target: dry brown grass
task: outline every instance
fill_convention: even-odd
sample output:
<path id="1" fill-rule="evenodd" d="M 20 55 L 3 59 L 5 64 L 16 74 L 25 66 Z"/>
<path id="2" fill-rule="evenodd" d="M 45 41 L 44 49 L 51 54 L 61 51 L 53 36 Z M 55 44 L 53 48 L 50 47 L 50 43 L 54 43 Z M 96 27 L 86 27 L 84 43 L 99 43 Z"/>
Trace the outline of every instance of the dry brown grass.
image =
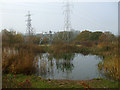
<path id="1" fill-rule="evenodd" d="M 10 72 L 15 73 L 19 73 L 28 74 L 32 74 L 35 70 L 33 69 L 35 69 L 33 61 L 34 61 L 34 54 L 25 50 L 22 49 L 18 52 L 20 53 L 14 54 L 9 55 L 9 56 L 4 53 L 3 52 L 2 61 L 2 67 L 3 73 L 12 73 Z"/>
<path id="2" fill-rule="evenodd" d="M 99 49 L 98 53 L 100 53 L 98 54 L 104 56 L 103 62 L 103 66 L 102 64 L 104 72 L 110 77 L 115 80 L 120 80 L 120 71 L 119 70 L 120 68 L 119 63 L 120 65 L 119 58 L 119 54 L 120 56 L 119 51 L 120 47 L 118 47 L 118 42 L 115 42 L 111 43 L 103 43 L 99 44 L 97 48 Z"/>
<path id="3" fill-rule="evenodd" d="M 118 61 L 119 57 L 118 59 L 118 56 L 112 56 L 111 58 L 109 57 L 105 58 L 103 66 L 104 68 L 104 73 L 105 71 L 108 75 L 109 73 L 109 76 L 116 80 L 120 80 L 120 73 L 119 68 L 120 68 L 119 64 L 120 64 Z"/>

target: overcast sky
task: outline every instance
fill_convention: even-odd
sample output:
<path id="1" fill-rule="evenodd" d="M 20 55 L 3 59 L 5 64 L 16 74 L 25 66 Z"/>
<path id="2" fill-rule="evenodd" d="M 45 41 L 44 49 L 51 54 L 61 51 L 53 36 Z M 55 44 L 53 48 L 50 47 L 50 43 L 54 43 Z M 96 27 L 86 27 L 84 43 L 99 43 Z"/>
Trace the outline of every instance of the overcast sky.
<path id="1" fill-rule="evenodd" d="M 63 12 L 65 8 L 64 5 L 66 4 L 62 2 L 33 2 L 35 1 L 29 2 L 18 2 L 12 1 L 14 2 L 2 2 L 0 6 L 0 19 L 2 19 L 0 23 L 0 30 L 5 29 L 3 28 L 10 29 L 12 28 L 18 32 L 26 33 L 26 24 L 25 20 L 28 18 L 24 16 L 28 13 L 26 12 L 30 11 L 32 15 L 32 17 L 31 15 L 32 21 L 32 25 L 35 30 L 36 33 L 49 31 L 50 30 L 55 31 L 59 31 L 64 29 L 64 16 Z M 72 2 L 70 3 L 71 5 L 71 25 L 73 29 L 83 31 L 83 30 L 98 31 L 109 31 L 115 34 L 119 33 L 118 32 L 118 3 L 116 2 Z"/>

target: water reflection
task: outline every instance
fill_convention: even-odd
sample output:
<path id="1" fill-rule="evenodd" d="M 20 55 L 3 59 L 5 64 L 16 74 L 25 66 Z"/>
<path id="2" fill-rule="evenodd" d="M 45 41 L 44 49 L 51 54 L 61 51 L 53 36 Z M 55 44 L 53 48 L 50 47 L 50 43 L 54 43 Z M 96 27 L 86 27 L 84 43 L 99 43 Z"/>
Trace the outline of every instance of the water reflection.
<path id="1" fill-rule="evenodd" d="M 44 54 L 37 55 L 36 57 L 38 60 L 36 64 L 36 68 L 37 68 L 36 74 L 37 76 L 41 76 L 43 78 L 60 79 L 64 79 L 79 80 L 85 80 L 99 77 L 100 76 L 102 77 L 97 68 L 97 65 L 101 59 L 97 56 L 93 55 L 87 55 L 85 56 L 81 54 L 69 53 L 65 54 L 57 55 L 56 56 L 48 53 L 44 53 Z"/>
<path id="2" fill-rule="evenodd" d="M 36 67 L 37 67 L 37 74 L 35 75 L 39 75 L 44 77 L 44 78 L 50 75 L 53 75 L 56 68 L 58 71 L 58 72 L 62 71 L 63 72 L 67 71 L 68 72 L 72 71 L 72 70 L 74 66 L 72 62 L 71 62 L 73 59 L 75 55 L 76 54 L 66 54 L 62 55 L 63 57 L 60 56 L 59 59 L 57 56 L 56 58 L 52 56 L 54 55 L 46 53 L 44 54 L 37 55 L 37 57 L 36 57 L 38 60 Z"/>
<path id="3" fill-rule="evenodd" d="M 61 59 L 63 60 L 58 60 L 56 61 L 56 65 L 58 70 L 62 70 L 63 72 L 68 71 L 72 71 L 74 67 L 73 63 L 69 60 L 67 60 Z"/>

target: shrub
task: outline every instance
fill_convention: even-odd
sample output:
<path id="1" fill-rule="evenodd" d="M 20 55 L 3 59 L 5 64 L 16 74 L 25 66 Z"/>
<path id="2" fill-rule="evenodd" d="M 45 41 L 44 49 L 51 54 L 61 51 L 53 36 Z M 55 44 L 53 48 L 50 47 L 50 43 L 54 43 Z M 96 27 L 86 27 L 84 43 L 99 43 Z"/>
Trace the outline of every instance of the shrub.
<path id="1" fill-rule="evenodd" d="M 90 52 L 90 48 L 83 46 L 79 46 L 81 47 L 76 47 L 75 52 L 77 53 L 81 53 L 85 55 L 89 54 Z"/>
<path id="2" fill-rule="evenodd" d="M 51 51 L 51 53 L 56 54 L 69 53 L 73 53 L 75 51 L 76 47 L 74 45 L 66 44 L 56 44 L 58 45 L 53 45 L 50 47 Z"/>
<path id="3" fill-rule="evenodd" d="M 40 46 L 33 44 L 19 44 L 14 47 L 18 50 L 23 49 L 31 52 L 32 51 L 34 53 L 45 53 L 45 49 L 41 46 Z"/>

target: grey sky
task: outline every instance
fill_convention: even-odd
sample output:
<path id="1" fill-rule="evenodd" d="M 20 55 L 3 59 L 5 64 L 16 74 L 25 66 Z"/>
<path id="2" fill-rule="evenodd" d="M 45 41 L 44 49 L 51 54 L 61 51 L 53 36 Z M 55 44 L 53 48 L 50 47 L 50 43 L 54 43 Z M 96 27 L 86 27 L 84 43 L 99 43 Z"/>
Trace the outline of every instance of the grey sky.
<path id="1" fill-rule="evenodd" d="M 0 6 L 0 16 L 2 16 L 2 21 L 0 25 L 0 30 L 4 28 L 10 29 L 12 28 L 19 32 L 25 33 L 26 31 L 26 25 L 25 21 L 26 19 L 25 15 L 26 15 L 28 10 L 31 12 L 32 16 L 32 25 L 35 30 L 37 33 L 41 32 L 50 31 L 48 30 L 57 31 L 63 30 L 64 26 L 64 16 L 63 12 L 65 3 L 61 2 L 19 2 L 13 2 L 11 3 L 2 3 Z M 119 33 L 118 32 L 118 3 L 116 2 L 72 2 L 71 5 L 71 11 L 72 9 L 71 17 L 71 21 L 72 27 L 73 29 L 83 31 L 83 30 L 98 31 L 109 31 L 115 34 Z"/>

